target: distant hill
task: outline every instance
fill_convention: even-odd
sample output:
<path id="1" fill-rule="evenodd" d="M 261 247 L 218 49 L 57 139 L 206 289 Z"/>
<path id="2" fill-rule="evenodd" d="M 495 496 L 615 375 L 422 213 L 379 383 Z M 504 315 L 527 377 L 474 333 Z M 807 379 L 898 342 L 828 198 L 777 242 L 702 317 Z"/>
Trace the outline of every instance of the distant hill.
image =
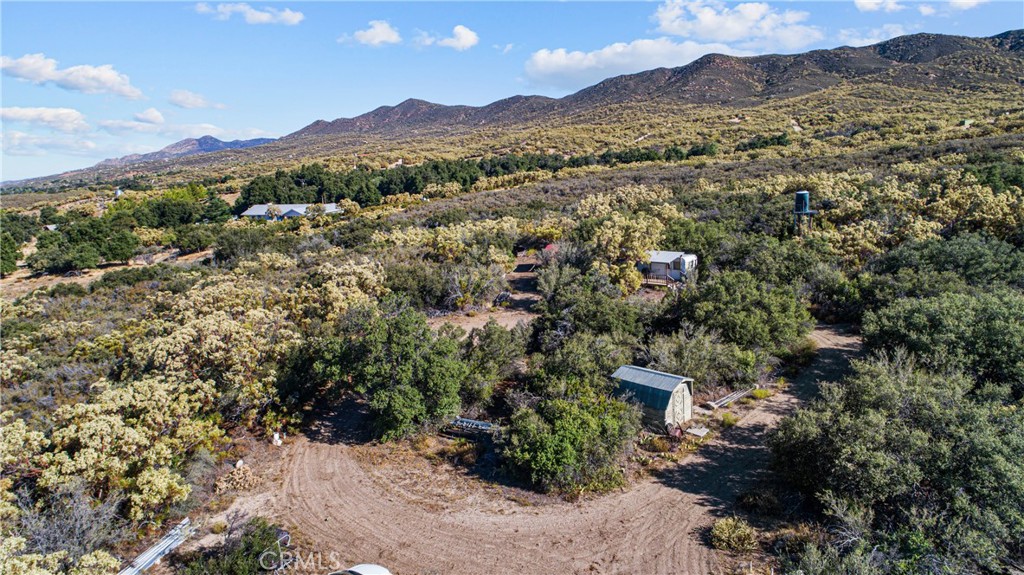
<path id="1" fill-rule="evenodd" d="M 969 66 L 973 62 L 1019 56 L 1024 46 L 1024 30 L 1015 30 L 989 38 L 972 38 L 922 33 L 892 39 L 875 45 L 859 48 L 843 47 L 794 55 L 772 55 L 740 58 L 711 53 L 683 67 L 658 69 L 611 78 L 560 99 L 532 96 L 517 96 L 480 107 L 442 105 L 414 99 L 407 100 L 395 106 L 383 106 L 360 116 L 329 121 L 319 120 L 287 136 L 281 140 L 340 134 L 384 134 L 403 131 L 526 123 L 589 111 L 599 107 L 646 102 L 751 106 L 771 99 L 801 96 L 846 82 L 883 77 L 889 85 L 901 87 L 918 87 L 927 82 L 943 88 L 964 87 L 970 83 L 1020 85 L 1022 66 L 1017 62 L 1017 74 L 994 73 L 983 67 Z"/>
<path id="2" fill-rule="evenodd" d="M 146 162 L 171 160 L 187 156 L 214 152 L 231 149 L 243 149 L 270 143 L 276 140 L 271 138 L 263 138 L 244 140 L 223 141 L 215 137 L 207 135 L 199 138 L 188 138 L 172 144 L 158 151 L 145 154 L 133 154 L 114 159 L 108 159 L 98 163 L 95 167 L 117 167 Z"/>
<path id="3" fill-rule="evenodd" d="M 1019 110 L 1019 96 L 1024 88 L 1024 30 L 1013 30 L 992 37 L 976 38 L 922 33 L 900 37 L 866 47 L 842 47 L 790 55 L 739 57 L 711 54 L 682 67 L 662 68 L 610 78 L 562 98 L 517 95 L 484 106 L 444 105 L 411 98 L 393 106 L 383 106 L 353 118 L 318 120 L 280 139 L 225 142 L 209 137 L 179 142 L 157 152 L 106 161 L 87 169 L 4 185 L 14 189 L 52 189 L 145 174 L 154 176 L 175 171 L 197 175 L 223 170 L 242 177 L 303 161 L 318 161 L 413 150 L 422 155 L 503 153 L 507 150 L 551 150 L 579 152 L 642 141 L 657 130 L 675 132 L 666 118 L 677 113 L 680 122 L 696 123 L 709 116 L 735 116 L 758 109 L 779 109 L 794 101 L 788 113 L 791 117 L 821 108 L 857 115 L 901 107 L 919 101 L 937 111 L 968 101 L 974 94 L 1004 102 L 1001 114 Z M 839 114 L 830 114 L 845 125 L 818 129 L 858 132 L 857 124 Z M 843 101 L 843 94 L 857 94 Z"/>

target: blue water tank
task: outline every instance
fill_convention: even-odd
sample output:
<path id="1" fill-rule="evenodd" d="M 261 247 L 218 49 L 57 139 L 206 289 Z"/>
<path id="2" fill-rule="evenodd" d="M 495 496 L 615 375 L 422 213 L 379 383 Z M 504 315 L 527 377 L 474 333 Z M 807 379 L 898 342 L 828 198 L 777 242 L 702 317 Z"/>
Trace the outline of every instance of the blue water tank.
<path id="1" fill-rule="evenodd" d="M 809 213 L 810 211 L 810 191 L 797 191 L 795 194 L 795 202 L 794 213 L 800 214 Z"/>

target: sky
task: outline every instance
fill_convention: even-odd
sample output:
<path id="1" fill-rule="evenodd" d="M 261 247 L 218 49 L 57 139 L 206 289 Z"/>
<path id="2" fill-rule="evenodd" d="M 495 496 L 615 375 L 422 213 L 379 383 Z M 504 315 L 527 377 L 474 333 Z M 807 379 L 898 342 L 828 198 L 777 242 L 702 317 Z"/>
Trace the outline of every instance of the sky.
<path id="1" fill-rule="evenodd" d="M 318 119 L 351 117 L 413 97 L 443 104 L 483 105 L 518 93 L 562 97 L 608 77 L 660 67 L 682 66 L 710 52 L 743 55 L 804 52 L 811 49 L 866 45 L 916 31 L 985 37 L 1024 26 L 1024 3 L 1019 0 L 886 0 L 776 1 L 676 0 L 617 2 L 21 2 L 0 2 L 0 121 L 2 125 L 1 181 L 16 180 L 86 167 L 106 158 L 154 151 L 184 138 L 211 135 L 225 140 L 284 136 Z"/>

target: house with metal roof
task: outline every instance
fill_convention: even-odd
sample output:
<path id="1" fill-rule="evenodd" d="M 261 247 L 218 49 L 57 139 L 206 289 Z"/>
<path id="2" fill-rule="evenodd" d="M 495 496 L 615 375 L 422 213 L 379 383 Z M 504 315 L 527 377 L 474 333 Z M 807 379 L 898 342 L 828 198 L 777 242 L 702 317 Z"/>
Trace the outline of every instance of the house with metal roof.
<path id="1" fill-rule="evenodd" d="M 311 206 L 318 205 L 322 205 L 324 209 L 324 214 L 330 214 L 338 211 L 336 203 L 330 203 L 326 204 L 257 204 L 252 206 L 240 215 L 246 217 L 265 220 L 280 219 L 295 217 L 305 217 L 307 211 Z M 276 216 L 271 216 L 271 205 L 277 212 Z"/>
<path id="2" fill-rule="evenodd" d="M 698 259 L 696 255 L 683 252 L 652 250 L 648 252 L 649 262 L 638 263 L 638 270 L 644 274 L 645 283 L 659 284 L 664 285 L 671 283 L 685 281 L 692 281 L 696 279 Z"/>
<path id="3" fill-rule="evenodd" d="M 610 377 L 616 382 L 618 394 L 636 401 L 642 406 L 645 418 L 670 427 L 680 425 L 692 418 L 693 378 L 686 377 L 626 364 L 617 369 Z"/>

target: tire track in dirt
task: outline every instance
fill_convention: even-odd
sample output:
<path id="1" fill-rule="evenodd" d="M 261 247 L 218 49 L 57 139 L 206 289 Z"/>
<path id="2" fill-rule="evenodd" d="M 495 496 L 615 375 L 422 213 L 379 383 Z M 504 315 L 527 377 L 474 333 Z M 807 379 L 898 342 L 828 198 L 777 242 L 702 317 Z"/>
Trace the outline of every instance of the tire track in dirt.
<path id="1" fill-rule="evenodd" d="M 762 402 L 735 426 L 677 465 L 622 491 L 578 504 L 562 502 L 532 507 L 499 500 L 481 506 L 479 497 L 460 498 L 431 508 L 408 501 L 403 494 L 378 481 L 355 459 L 352 446 L 326 432 L 306 435 L 287 447 L 282 464 L 285 480 L 264 511 L 295 530 L 307 544 L 305 549 L 344 563 L 379 562 L 399 575 L 418 574 L 590 573 L 599 574 L 718 573 L 723 567 L 716 552 L 705 544 L 704 533 L 716 517 L 730 514 L 736 495 L 757 482 L 769 461 L 763 434 L 813 392 L 818 381 L 838 379 L 848 368 L 848 359 L 859 351 L 859 339 L 831 327 L 820 327 L 811 335 L 819 346 L 819 356 L 799 375 L 788 390 Z M 331 423 L 345 426 L 344 420 Z"/>

